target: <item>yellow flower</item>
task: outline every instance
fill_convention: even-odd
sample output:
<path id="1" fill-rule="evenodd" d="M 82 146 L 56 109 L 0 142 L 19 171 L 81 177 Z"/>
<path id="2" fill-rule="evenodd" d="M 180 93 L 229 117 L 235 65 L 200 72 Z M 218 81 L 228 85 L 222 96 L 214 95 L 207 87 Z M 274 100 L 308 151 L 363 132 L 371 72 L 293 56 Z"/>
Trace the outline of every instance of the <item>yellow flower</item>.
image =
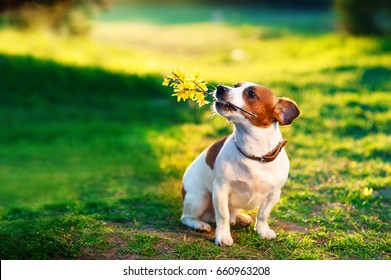
<path id="1" fill-rule="evenodd" d="M 366 197 L 371 196 L 373 192 L 373 188 L 370 188 L 366 187 L 364 188 L 362 193 L 364 197 Z"/>
<path id="2" fill-rule="evenodd" d="M 172 70 L 172 73 L 168 75 L 164 79 L 162 85 L 165 86 L 173 87 L 175 93 L 171 96 L 176 96 L 178 101 L 190 99 L 196 102 L 200 107 L 204 105 L 210 103 L 205 99 L 205 95 L 210 95 L 207 91 L 208 89 L 206 85 L 207 83 L 202 80 L 199 73 L 191 74 L 183 71 L 179 68 Z"/>
<path id="3" fill-rule="evenodd" d="M 169 86 L 170 80 L 171 79 L 165 78 L 164 79 L 164 80 L 162 84 L 164 86 Z"/>
<path id="4" fill-rule="evenodd" d="M 189 75 L 190 74 L 183 72 L 181 69 L 177 68 L 173 70 L 172 73 L 175 77 L 183 81 L 187 80 L 186 79 Z"/>

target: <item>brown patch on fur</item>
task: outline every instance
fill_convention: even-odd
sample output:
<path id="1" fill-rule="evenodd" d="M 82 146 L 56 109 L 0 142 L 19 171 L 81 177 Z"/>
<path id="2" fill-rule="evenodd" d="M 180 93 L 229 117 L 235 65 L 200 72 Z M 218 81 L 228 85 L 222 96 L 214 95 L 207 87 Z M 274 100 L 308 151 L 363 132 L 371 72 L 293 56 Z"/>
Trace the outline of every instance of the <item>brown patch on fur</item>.
<path id="1" fill-rule="evenodd" d="M 215 143 L 209 147 L 209 148 L 206 153 L 206 162 L 208 166 L 212 169 L 214 168 L 214 164 L 217 157 L 226 140 L 228 137 L 229 136 L 225 136 Z"/>
<path id="2" fill-rule="evenodd" d="M 273 93 L 273 92 L 266 88 L 258 85 L 254 86 L 250 86 L 243 91 L 242 96 L 245 104 L 243 109 L 247 110 L 257 115 L 257 118 L 246 114 L 246 116 L 253 125 L 256 126 L 265 128 L 270 126 L 273 122 L 277 120 L 281 125 L 286 125 L 291 124 L 291 122 L 301 114 L 295 102 L 287 98 L 277 98 Z"/>
<path id="3" fill-rule="evenodd" d="M 268 127 L 272 124 L 275 119 L 273 115 L 273 109 L 278 102 L 278 98 L 268 89 L 264 87 L 256 85 L 248 87 L 243 91 L 242 96 L 245 104 L 243 109 L 247 110 L 257 115 L 257 117 L 246 115 L 246 116 L 253 125 L 259 127 Z"/>

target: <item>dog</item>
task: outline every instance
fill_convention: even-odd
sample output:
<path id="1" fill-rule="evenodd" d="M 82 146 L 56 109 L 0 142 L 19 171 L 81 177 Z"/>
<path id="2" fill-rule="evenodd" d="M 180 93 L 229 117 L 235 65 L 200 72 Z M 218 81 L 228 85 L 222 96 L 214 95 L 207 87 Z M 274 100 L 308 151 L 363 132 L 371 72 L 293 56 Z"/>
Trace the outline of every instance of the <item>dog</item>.
<path id="1" fill-rule="evenodd" d="M 258 209 L 256 217 L 255 230 L 262 238 L 271 239 L 276 237 L 275 232 L 269 228 L 268 219 L 273 206 L 277 203 L 280 197 L 282 187 L 287 181 L 290 165 L 284 146 L 287 141 L 283 140 L 279 125 L 287 125 L 300 115 L 300 111 L 295 102 L 287 98 L 278 98 L 268 88 L 249 82 L 241 82 L 232 87 L 219 84 L 213 94 L 216 100 L 213 104 L 214 111 L 234 124 L 234 130 L 232 134 L 221 139 L 204 150 L 190 165 L 184 173 L 182 188 L 183 210 L 181 218 L 181 222 L 185 225 L 196 230 L 210 232 L 211 228 L 210 223 L 216 223 L 215 244 L 223 246 L 231 246 L 233 242 L 230 231 L 230 226 L 238 223 L 244 226 L 252 224 L 252 218 L 240 211 Z"/>

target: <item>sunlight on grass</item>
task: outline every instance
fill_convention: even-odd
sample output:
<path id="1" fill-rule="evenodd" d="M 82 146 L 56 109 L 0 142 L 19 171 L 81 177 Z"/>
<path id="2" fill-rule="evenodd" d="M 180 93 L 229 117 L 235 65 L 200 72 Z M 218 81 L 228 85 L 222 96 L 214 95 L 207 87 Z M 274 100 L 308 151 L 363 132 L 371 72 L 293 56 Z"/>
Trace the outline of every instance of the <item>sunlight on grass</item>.
<path id="1" fill-rule="evenodd" d="M 216 132 L 220 130 L 229 131 L 226 124 L 221 122 L 218 120 L 210 120 L 206 119 L 204 124 L 199 125 L 191 124 L 186 124 L 178 126 L 174 126 L 162 132 L 155 132 L 151 131 L 147 141 L 154 147 L 155 153 L 160 162 L 160 168 L 170 173 L 166 174 L 177 178 L 181 178 L 183 171 L 184 163 L 189 163 L 208 146 L 212 144 L 219 135 Z M 193 132 L 197 130 L 197 134 Z"/>
<path id="2" fill-rule="evenodd" d="M 43 32 L 20 32 L 10 29 L 0 30 L 0 40 L 7 43 L 0 44 L 0 53 L 19 55 L 28 54 L 38 58 L 52 59 L 58 62 L 70 65 L 97 66 L 120 72 L 144 74 L 154 72 L 163 74 L 178 66 L 201 72 L 206 80 L 234 83 L 240 80 L 252 80 L 264 83 L 275 81 L 295 81 L 299 86 L 310 83 L 333 83 L 337 86 L 344 86 L 354 81 L 354 73 L 341 73 L 337 76 L 321 72 L 329 69 L 354 65 L 358 67 L 378 66 L 387 67 L 391 64 L 391 56 L 381 52 L 381 45 L 377 38 L 354 38 L 335 35 L 321 35 L 305 39 L 298 35 L 281 36 L 276 38 L 262 38 L 262 34 L 268 30 L 262 27 L 247 25 L 238 28 L 219 23 L 211 23 L 165 26 L 142 23 L 97 23 L 90 39 L 86 38 L 71 38 L 59 37 Z M 234 55 L 239 51 L 241 56 Z M 236 73 L 241 73 L 240 78 Z"/>

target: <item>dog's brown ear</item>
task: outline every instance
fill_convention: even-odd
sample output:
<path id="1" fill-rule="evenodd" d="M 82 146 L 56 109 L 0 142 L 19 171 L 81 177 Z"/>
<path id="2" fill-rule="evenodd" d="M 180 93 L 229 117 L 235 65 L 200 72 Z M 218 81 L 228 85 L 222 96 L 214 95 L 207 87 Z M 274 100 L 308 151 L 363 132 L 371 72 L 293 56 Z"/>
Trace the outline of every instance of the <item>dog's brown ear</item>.
<path id="1" fill-rule="evenodd" d="M 276 120 L 282 125 L 287 125 L 292 123 L 292 121 L 300 115 L 300 111 L 297 106 L 295 102 L 287 98 L 279 98 L 278 102 L 275 106 L 273 110 L 273 115 Z"/>

